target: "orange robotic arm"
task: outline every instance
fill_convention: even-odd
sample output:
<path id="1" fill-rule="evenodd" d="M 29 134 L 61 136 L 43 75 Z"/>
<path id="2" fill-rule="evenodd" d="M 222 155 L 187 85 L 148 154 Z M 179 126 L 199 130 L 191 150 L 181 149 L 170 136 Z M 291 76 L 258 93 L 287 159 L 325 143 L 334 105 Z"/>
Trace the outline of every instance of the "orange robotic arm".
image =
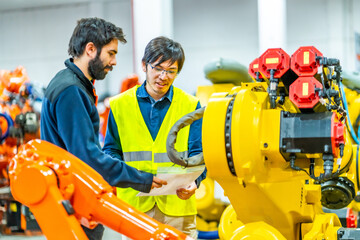
<path id="1" fill-rule="evenodd" d="M 44 234 L 49 240 L 58 239 L 88 239 L 80 226 L 80 222 L 85 226 L 92 228 L 98 223 L 102 223 L 112 229 L 133 239 L 192 239 L 183 233 L 167 225 L 160 223 L 120 200 L 113 194 L 111 186 L 94 170 L 76 157 L 62 149 L 48 142 L 40 140 L 32 140 L 23 146 L 19 153 L 10 161 L 9 172 L 11 191 L 16 200 L 28 206 L 35 216 Z"/>

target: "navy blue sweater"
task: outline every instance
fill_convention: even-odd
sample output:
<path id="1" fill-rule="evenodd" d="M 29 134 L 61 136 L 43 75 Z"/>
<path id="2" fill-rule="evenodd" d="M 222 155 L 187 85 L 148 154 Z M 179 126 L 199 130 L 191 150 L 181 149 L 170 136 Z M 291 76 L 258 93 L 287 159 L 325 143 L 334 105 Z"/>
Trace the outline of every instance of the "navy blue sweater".
<path id="1" fill-rule="evenodd" d="M 153 175 L 149 173 L 143 172 L 129 166 L 121 160 L 114 158 L 104 153 L 101 149 L 99 141 L 99 115 L 95 104 L 96 98 L 93 85 L 72 61 L 72 59 L 65 60 L 66 69 L 60 71 L 51 81 L 47 87 L 43 101 L 41 115 L 41 139 L 48 141 L 68 151 L 86 163 L 98 172 L 110 185 L 120 187 L 131 187 L 139 191 L 146 192 L 150 191 L 152 183 Z"/>

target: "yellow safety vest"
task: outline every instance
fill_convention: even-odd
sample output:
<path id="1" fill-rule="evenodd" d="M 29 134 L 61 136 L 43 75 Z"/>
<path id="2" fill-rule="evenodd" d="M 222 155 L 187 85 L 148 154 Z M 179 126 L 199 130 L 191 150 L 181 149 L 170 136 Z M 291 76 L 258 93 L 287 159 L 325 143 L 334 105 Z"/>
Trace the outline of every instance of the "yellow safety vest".
<path id="1" fill-rule="evenodd" d="M 173 86 L 173 98 L 154 142 L 141 113 L 137 99 L 136 92 L 139 86 L 137 86 L 121 94 L 114 97 L 110 101 L 110 105 L 118 130 L 122 148 L 124 161 L 129 165 L 146 172 L 156 174 L 158 167 L 169 167 L 174 165 L 167 156 L 166 147 L 166 139 L 171 128 L 179 118 L 195 110 L 198 102 L 196 98 Z M 139 192 L 131 188 L 117 188 L 117 196 L 121 199 L 144 213 L 152 209 L 156 203 L 161 211 L 166 214 L 172 216 L 183 216 L 192 215 L 197 214 L 195 194 L 187 200 L 180 199 L 175 195 L 149 196 L 136 197 Z M 178 152 L 183 153 L 187 158 L 189 131 L 189 126 L 179 131 L 175 147 Z"/>

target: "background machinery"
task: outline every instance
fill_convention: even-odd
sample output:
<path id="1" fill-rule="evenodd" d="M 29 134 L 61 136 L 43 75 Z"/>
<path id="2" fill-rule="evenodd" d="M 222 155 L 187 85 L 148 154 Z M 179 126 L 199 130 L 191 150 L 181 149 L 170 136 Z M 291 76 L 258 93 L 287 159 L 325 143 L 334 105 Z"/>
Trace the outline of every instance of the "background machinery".
<path id="1" fill-rule="evenodd" d="M 36 222 L 28 209 L 20 203 L 14 200 L 10 192 L 8 173 L 7 172 L 9 162 L 17 153 L 20 146 L 30 140 L 36 138 L 40 138 L 39 127 L 40 106 L 43 93 L 41 89 L 31 83 L 24 67 L 20 66 L 13 71 L 5 70 L 0 70 L 0 208 L 0 231 L 7 234 L 18 233 L 34 233 L 40 230 Z"/>
<path id="2" fill-rule="evenodd" d="M 358 162 L 358 147 L 349 126 L 345 96 L 342 85 L 340 60 L 325 57 L 313 46 L 299 48 L 290 56 L 280 48 L 269 49 L 249 65 L 249 73 L 254 82 L 246 81 L 224 93 L 216 93 L 211 96 L 206 108 L 189 114 L 175 124 L 168 137 L 168 154 L 173 162 L 185 166 L 200 165 L 204 159 L 208 172 L 207 176 L 219 182 L 231 204 L 223 213 L 219 228 L 220 239 L 297 239 L 360 239 L 360 233 L 358 229 L 342 227 L 338 216 L 334 213 L 324 213 L 322 208 L 337 209 L 349 206 L 358 212 L 359 167 Z M 173 147 L 177 133 L 181 128 L 203 116 L 203 157 L 197 156 L 187 159 L 182 159 Z"/>

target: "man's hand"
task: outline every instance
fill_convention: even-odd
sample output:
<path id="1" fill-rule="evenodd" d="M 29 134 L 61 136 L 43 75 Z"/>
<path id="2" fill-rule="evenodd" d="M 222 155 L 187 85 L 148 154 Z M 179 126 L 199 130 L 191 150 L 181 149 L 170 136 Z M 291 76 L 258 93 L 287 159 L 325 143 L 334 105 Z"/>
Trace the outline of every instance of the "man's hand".
<path id="1" fill-rule="evenodd" d="M 189 199 L 195 192 L 196 188 L 197 190 L 197 184 L 196 186 L 195 182 L 192 182 L 187 188 L 180 188 L 176 190 L 177 195 L 180 199 L 185 200 Z"/>
<path id="2" fill-rule="evenodd" d="M 161 179 L 155 176 L 154 175 L 152 184 L 151 189 L 156 188 L 161 188 L 163 184 L 164 185 L 167 185 L 167 181 Z"/>

